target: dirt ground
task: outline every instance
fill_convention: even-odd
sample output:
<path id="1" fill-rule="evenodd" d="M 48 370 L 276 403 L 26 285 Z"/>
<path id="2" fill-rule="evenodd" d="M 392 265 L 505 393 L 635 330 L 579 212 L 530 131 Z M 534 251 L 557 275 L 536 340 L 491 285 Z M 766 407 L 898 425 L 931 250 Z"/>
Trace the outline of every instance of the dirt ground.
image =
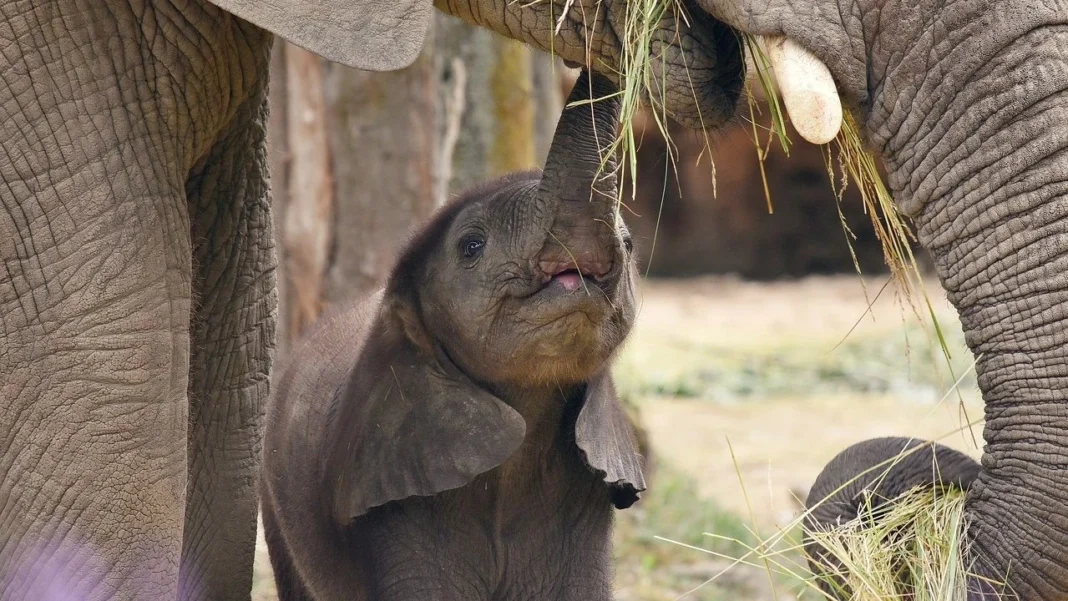
<path id="1" fill-rule="evenodd" d="M 788 526 L 821 466 L 849 444 L 876 436 L 901 435 L 934 438 L 977 457 L 981 431 L 982 412 L 959 324 L 937 283 L 928 283 L 926 290 L 951 357 L 947 360 L 933 330 L 905 308 L 889 286 L 867 312 L 868 300 L 876 297 L 886 280 L 840 276 L 771 283 L 751 283 L 723 277 L 644 282 L 638 324 L 616 367 L 621 393 L 639 406 L 658 467 L 639 509 L 621 514 L 617 537 L 617 598 L 650 601 L 676 599 L 731 564 L 720 557 L 660 540 L 660 536 L 711 550 L 733 548 L 701 534 L 710 530 L 732 538 L 747 538 L 751 529 L 763 537 Z M 769 575 L 762 569 L 738 566 L 684 598 L 698 600 L 794 599 L 796 578 Z M 261 535 L 253 600 L 273 601 L 273 584 Z"/>

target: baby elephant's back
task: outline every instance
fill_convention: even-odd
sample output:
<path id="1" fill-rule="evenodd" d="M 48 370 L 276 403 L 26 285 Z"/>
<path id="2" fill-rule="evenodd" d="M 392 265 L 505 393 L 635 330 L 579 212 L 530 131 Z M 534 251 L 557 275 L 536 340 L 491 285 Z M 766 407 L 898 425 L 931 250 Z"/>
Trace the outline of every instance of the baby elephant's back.
<path id="1" fill-rule="evenodd" d="M 354 364 L 365 342 L 376 311 L 381 302 L 382 290 L 370 297 L 356 302 L 350 302 L 330 310 L 317 321 L 299 344 L 295 346 L 284 360 L 276 386 L 270 398 L 264 441 L 264 470 L 269 473 L 283 465 L 291 465 L 294 460 L 299 461 L 299 456 L 315 454 L 315 449 L 309 447 L 320 443 L 331 398 Z"/>

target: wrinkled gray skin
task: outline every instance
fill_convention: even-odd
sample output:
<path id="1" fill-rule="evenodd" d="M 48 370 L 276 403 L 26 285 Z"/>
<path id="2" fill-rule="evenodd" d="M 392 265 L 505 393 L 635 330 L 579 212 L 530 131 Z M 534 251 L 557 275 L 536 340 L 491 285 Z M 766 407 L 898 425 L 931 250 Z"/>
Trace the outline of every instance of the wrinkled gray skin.
<path id="1" fill-rule="evenodd" d="M 997 582 L 1006 580 L 1014 593 L 1026 601 L 1068 598 L 1068 373 L 1068 126 L 1068 2 L 999 0 L 697 0 L 730 26 L 754 33 L 784 33 L 816 53 L 830 68 L 844 97 L 859 110 L 864 135 L 885 160 L 889 184 L 901 209 L 915 219 L 920 242 L 931 252 L 939 278 L 960 315 L 969 346 L 977 356 L 978 381 L 986 402 L 983 467 L 970 487 L 967 510 L 977 569 Z M 879 455 L 853 454 L 853 464 L 831 469 L 860 473 Z"/>
<path id="2" fill-rule="evenodd" d="M 269 30 L 351 65 L 377 69 L 400 68 L 418 52 L 431 7 L 426 0 L 213 0 L 249 22 L 234 19 L 205 1 L 21 0 L 1 6 L 0 143 L 0 528 L 0 599 L 246 599 L 250 585 L 260 420 L 268 378 L 275 303 L 263 136 Z M 914 220 L 951 300 L 959 310 L 987 404 L 983 468 L 970 490 L 968 510 L 978 567 L 1029 601 L 1068 597 L 1068 527 L 1050 516 L 1068 516 L 1068 165 L 1068 7 L 1064 0 L 692 0 L 723 25 L 756 34 L 786 33 L 827 63 L 848 103 L 858 109 L 862 133 L 885 160 L 896 200 Z M 436 0 L 437 7 L 603 72 L 619 67 L 622 0 L 576 0 L 557 34 L 553 33 L 563 1 L 529 3 L 500 0 Z M 741 70 L 732 32 L 694 11 L 689 27 L 668 16 L 654 45 L 667 50 L 667 109 L 683 123 L 713 125 L 737 98 Z M 701 106 L 681 86 L 691 80 Z"/>
<path id="3" fill-rule="evenodd" d="M 609 361 L 633 324 L 635 266 L 628 232 L 614 217 L 615 177 L 598 179 L 595 199 L 589 195 L 601 159 L 597 146 L 614 140 L 618 109 L 614 100 L 564 110 L 544 173 L 517 174 L 473 190 L 439 212 L 400 256 L 384 291 L 331 315 L 291 356 L 270 404 L 264 442 L 263 501 L 264 527 L 281 601 L 423 600 L 490 601 L 608 601 L 612 591 L 611 507 L 629 507 L 645 487 L 636 446 L 611 380 Z M 575 85 L 571 101 L 602 97 L 614 91 L 604 78 L 583 76 Z"/>

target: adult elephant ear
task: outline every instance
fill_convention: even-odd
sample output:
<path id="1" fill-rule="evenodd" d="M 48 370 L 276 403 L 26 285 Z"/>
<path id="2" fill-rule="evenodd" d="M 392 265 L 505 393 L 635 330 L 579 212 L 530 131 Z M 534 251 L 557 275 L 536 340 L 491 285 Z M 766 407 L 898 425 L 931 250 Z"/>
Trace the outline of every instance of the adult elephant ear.
<path id="1" fill-rule="evenodd" d="M 431 0 L 207 0 L 223 9 L 325 58 L 354 68 L 373 71 L 387 71 L 403 68 L 411 64 L 419 54 L 428 30 L 432 8 Z"/>
<path id="2" fill-rule="evenodd" d="M 633 430 L 616 392 L 611 376 L 606 372 L 591 379 L 587 384 L 584 401 L 575 425 L 576 443 L 584 454 L 588 465 L 599 472 L 610 488 L 612 502 L 619 509 L 625 509 L 634 504 L 646 487 L 639 453 Z"/>
<path id="3" fill-rule="evenodd" d="M 525 433 L 525 422 L 517 412 L 464 375 L 447 359 L 413 340 L 408 330 L 412 316 L 388 299 L 345 382 L 339 388 L 334 399 L 321 470 L 322 485 L 332 492 L 334 518 L 342 526 L 382 504 L 415 496 L 427 496 L 463 486 L 481 474 L 503 463 L 522 443 Z"/>

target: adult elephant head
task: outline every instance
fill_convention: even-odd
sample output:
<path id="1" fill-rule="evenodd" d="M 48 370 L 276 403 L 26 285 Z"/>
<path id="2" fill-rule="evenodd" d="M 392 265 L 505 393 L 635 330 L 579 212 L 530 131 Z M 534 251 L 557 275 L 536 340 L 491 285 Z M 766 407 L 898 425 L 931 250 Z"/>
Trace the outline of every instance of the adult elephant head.
<path id="1" fill-rule="evenodd" d="M 969 346 L 977 357 L 978 380 L 986 403 L 985 447 L 981 467 L 970 486 L 967 508 L 975 565 L 984 576 L 1006 584 L 1023 600 L 1068 598 L 1068 299 L 1068 74 L 1068 4 L 1062 1 L 968 0 L 697 0 L 712 16 L 749 33 L 785 35 L 813 53 L 828 66 L 847 105 L 856 108 L 868 144 L 881 154 L 888 171 L 888 181 L 900 210 L 914 218 L 921 243 L 931 252 L 941 282 L 960 315 Z M 883 441 L 843 454 L 820 479 L 842 481 L 902 450 L 903 444 Z M 931 462 L 913 462 L 920 473 L 898 473 L 898 481 L 932 481 Z"/>

